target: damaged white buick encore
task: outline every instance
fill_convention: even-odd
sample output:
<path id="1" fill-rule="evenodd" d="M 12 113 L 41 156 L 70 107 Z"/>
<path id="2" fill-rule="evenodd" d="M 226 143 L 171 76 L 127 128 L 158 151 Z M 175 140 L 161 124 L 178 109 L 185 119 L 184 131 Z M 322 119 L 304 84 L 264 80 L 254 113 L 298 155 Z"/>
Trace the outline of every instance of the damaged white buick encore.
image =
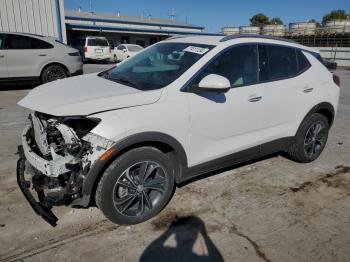
<path id="1" fill-rule="evenodd" d="M 53 206 L 66 205 L 77 208 L 98 207 L 108 219 L 119 224 L 136 224 L 147 220 L 159 213 L 169 201 L 176 186 L 193 177 L 272 153 L 285 152 L 293 160 L 304 163 L 313 161 L 320 155 L 326 144 L 329 130 L 334 120 L 339 98 L 339 78 L 331 74 L 323 64 L 319 52 L 287 40 L 264 37 L 239 35 L 226 37 L 218 36 L 202 36 L 174 37 L 149 47 L 116 67 L 98 74 L 90 74 L 44 84 L 32 90 L 18 105 L 31 110 L 27 127 L 23 131 L 22 144 L 19 148 L 20 157 L 17 167 L 17 177 L 20 188 L 35 212 L 53 226 L 57 224 L 57 218 L 52 211 Z"/>

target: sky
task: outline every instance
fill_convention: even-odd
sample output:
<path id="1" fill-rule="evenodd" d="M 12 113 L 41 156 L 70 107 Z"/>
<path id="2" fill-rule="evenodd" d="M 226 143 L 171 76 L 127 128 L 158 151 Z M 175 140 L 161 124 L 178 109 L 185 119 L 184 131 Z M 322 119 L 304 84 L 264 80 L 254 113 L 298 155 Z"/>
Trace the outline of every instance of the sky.
<path id="1" fill-rule="evenodd" d="M 176 20 L 187 21 L 192 24 L 204 26 L 206 32 L 219 32 L 222 26 L 232 26 L 249 25 L 249 18 L 258 12 L 262 12 L 271 18 L 276 17 L 280 17 L 286 25 L 291 22 L 296 22 L 305 21 L 311 19 L 322 20 L 323 15 L 335 9 L 343 9 L 350 13 L 350 0 L 247 0 L 191 0 L 146 0 L 91 0 L 92 11 L 98 12 L 115 13 L 119 10 L 122 15 L 140 16 L 144 13 L 144 16 L 152 15 L 152 17 L 163 18 L 169 18 L 169 14 L 174 10 L 176 14 Z M 90 11 L 90 0 L 65 0 L 65 9 L 77 9 L 80 5 L 84 11 Z"/>

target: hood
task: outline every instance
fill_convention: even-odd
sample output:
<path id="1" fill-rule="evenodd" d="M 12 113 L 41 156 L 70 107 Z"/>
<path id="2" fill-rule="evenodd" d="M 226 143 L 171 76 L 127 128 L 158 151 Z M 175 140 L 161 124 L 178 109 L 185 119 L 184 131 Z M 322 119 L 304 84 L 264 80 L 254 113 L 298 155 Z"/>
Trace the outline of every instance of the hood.
<path id="1" fill-rule="evenodd" d="M 18 105 L 32 110 L 56 116 L 88 115 L 103 111 L 106 111 L 123 108 L 150 104 L 155 103 L 160 97 L 162 90 L 142 91 L 100 77 L 95 74 L 84 75 L 51 82 L 40 86 L 30 91 L 27 96 L 17 103 Z"/>

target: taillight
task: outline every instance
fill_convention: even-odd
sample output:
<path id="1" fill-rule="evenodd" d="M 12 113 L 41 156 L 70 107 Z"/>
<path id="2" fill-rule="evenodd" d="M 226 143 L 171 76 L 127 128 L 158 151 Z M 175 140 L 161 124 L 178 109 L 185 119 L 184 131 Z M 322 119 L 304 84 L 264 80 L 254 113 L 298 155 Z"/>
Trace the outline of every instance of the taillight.
<path id="1" fill-rule="evenodd" d="M 88 52 L 87 51 L 87 47 L 84 47 L 84 53 Z"/>
<path id="2" fill-rule="evenodd" d="M 109 49 L 110 54 L 112 49 L 110 46 Z"/>
<path id="3" fill-rule="evenodd" d="M 341 85 L 340 81 L 340 77 L 334 74 L 333 75 L 333 79 L 334 83 L 340 87 L 340 83 Z"/>

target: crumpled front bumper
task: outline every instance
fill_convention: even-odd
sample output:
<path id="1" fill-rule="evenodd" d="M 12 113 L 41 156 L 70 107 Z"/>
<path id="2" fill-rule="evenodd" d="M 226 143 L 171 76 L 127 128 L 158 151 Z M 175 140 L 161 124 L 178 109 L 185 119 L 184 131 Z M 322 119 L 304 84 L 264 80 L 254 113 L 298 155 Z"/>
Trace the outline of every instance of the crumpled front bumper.
<path id="1" fill-rule="evenodd" d="M 44 201 L 45 197 L 44 192 L 41 190 L 37 191 L 37 195 L 39 200 L 39 202 L 35 199 L 30 190 L 29 190 L 31 182 L 26 180 L 24 175 L 25 171 L 25 163 L 26 159 L 23 151 L 23 147 L 19 145 L 18 152 L 20 157 L 17 163 L 17 183 L 25 197 L 37 215 L 41 216 L 44 220 L 52 226 L 55 227 L 57 224 L 58 219 L 53 213 L 50 206 L 43 204 L 46 202 Z"/>

